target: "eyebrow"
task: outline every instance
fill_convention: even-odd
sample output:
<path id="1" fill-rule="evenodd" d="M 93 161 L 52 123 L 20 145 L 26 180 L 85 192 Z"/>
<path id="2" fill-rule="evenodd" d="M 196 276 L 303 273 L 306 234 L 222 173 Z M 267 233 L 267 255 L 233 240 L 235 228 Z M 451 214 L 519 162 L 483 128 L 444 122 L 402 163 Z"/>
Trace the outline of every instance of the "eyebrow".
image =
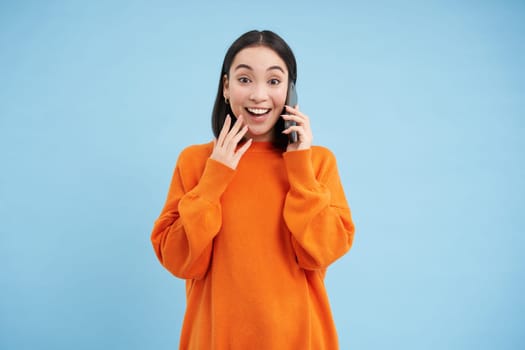
<path id="1" fill-rule="evenodd" d="M 239 70 L 237 69 L 245 68 L 253 71 L 253 68 L 248 65 L 244 64 L 240 64 L 236 66 L 234 70 Z M 285 73 L 284 70 L 282 70 L 284 69 L 277 65 L 275 65 L 268 68 L 267 71 L 274 70 L 278 70 L 282 72 L 283 73 Z"/>

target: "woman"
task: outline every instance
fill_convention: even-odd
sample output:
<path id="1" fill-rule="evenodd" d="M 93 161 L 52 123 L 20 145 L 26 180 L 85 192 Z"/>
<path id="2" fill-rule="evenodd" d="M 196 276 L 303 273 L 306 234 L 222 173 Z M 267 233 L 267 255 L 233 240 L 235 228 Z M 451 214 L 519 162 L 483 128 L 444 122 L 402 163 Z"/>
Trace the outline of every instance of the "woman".
<path id="1" fill-rule="evenodd" d="M 187 307 L 181 334 L 180 349 L 294 349 L 338 349 L 337 337 L 323 280 L 326 268 L 349 250 L 353 242 L 354 228 L 350 212 L 338 175 L 335 158 L 328 149 L 312 145 L 312 134 L 308 117 L 295 106 L 285 106 L 289 82 L 296 82 L 296 61 L 290 48 L 279 36 L 269 31 L 251 31 L 238 38 L 227 51 L 223 64 L 212 119 L 215 141 L 206 144 L 191 146 L 182 151 L 177 162 L 165 206 L 154 226 L 151 238 L 157 257 L 166 269 L 176 276 L 186 280 Z M 298 142 L 288 143 L 288 134 L 297 132 Z M 284 120 L 292 121 L 297 124 L 284 129 Z"/>

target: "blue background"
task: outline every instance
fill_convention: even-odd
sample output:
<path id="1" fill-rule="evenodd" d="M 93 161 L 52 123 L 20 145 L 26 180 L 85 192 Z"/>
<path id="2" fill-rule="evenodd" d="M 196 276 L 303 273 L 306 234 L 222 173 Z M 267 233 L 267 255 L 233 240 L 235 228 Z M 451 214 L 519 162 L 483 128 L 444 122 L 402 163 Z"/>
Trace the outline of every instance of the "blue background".
<path id="1" fill-rule="evenodd" d="M 150 230 L 162 207 L 178 153 L 186 146 L 211 140 L 210 116 L 223 56 L 233 40 L 249 29 L 273 29 L 287 40 L 298 58 L 300 108 L 312 118 L 315 143 L 330 147 L 337 156 L 339 168 L 357 228 L 353 250 L 331 267 L 326 280 L 342 349 L 523 349 L 525 345 L 524 183 L 525 173 L 525 2 L 524 1 L 328 1 L 194 2 L 156 1 L 2 1 L 0 7 L 0 349 L 176 349 L 185 305 L 184 282 L 173 277 L 158 264 L 149 241 Z"/>

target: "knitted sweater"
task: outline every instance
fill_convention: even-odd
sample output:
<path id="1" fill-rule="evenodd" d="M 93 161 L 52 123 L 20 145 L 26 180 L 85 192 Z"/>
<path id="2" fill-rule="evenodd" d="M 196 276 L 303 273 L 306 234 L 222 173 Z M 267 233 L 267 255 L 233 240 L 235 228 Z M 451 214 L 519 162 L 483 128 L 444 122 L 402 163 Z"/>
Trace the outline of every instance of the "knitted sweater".
<path id="1" fill-rule="evenodd" d="M 335 157 L 327 148 L 315 146 L 308 150 L 281 153 L 265 142 L 254 142 L 241 159 L 236 170 L 209 158 L 213 148 L 213 143 L 191 146 L 181 152 L 174 173 L 165 205 L 153 228 L 151 238 L 156 254 L 162 265 L 174 275 L 186 280 L 186 311 L 180 339 L 180 349 L 201 350 L 273 350 L 327 350 L 338 349 L 337 336 L 324 283 L 325 268 L 349 250 L 353 242 L 354 228 L 350 212 L 338 174 Z"/>

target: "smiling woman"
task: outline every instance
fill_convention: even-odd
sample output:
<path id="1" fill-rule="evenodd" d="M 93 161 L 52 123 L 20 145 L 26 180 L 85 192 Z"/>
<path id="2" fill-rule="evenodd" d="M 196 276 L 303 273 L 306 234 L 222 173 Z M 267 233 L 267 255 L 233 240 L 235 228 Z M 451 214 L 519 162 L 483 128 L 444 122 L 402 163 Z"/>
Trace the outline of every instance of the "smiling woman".
<path id="1" fill-rule="evenodd" d="M 350 250 L 354 235 L 354 225 L 337 170 L 335 158 L 327 148 L 311 145 L 312 135 L 308 116 L 301 112 L 297 106 L 286 106 L 289 83 L 296 81 L 296 63 L 292 51 L 280 37 L 269 31 L 253 31 L 245 34 L 232 44 L 224 59 L 212 120 L 213 128 L 216 138 L 213 142 L 188 147 L 179 156 L 165 205 L 154 226 L 151 238 L 157 257 L 166 269 L 176 276 L 186 280 L 187 307 L 180 342 L 180 349 L 338 349 L 338 340 L 324 283 L 326 267 Z M 289 142 L 287 134 L 297 132 L 297 142 Z M 284 120 L 294 121 L 295 125 L 285 128 Z"/>
<path id="2" fill-rule="evenodd" d="M 271 141 L 273 137 L 273 127 L 279 118 L 284 107 L 287 92 L 288 74 L 285 63 L 276 52 L 266 46 L 257 46 L 244 49 L 237 54 L 229 71 L 224 77 L 224 98 L 229 101 L 231 109 L 234 115 L 239 117 L 243 116 L 244 123 L 248 128 L 246 136 L 255 141 Z"/>
<path id="3" fill-rule="evenodd" d="M 268 84 L 276 85 L 281 93 L 282 103 L 275 107 L 274 113 L 286 112 L 282 109 L 286 96 L 286 89 L 287 83 L 295 83 L 297 78 L 297 66 L 295 57 L 288 44 L 272 31 L 251 31 L 238 38 L 231 46 L 225 56 L 221 71 L 218 89 L 212 116 L 212 126 L 214 134 L 218 137 L 227 116 L 233 113 L 235 117 L 247 114 L 237 110 L 238 116 L 232 109 L 226 89 L 230 80 L 236 78 L 231 75 L 239 70 L 249 70 L 245 73 L 255 74 L 254 69 L 259 69 L 258 75 L 259 81 L 255 82 L 248 76 L 239 76 L 240 82 L 249 83 L 248 88 L 260 88 L 261 85 Z M 277 118 L 273 127 L 271 141 L 278 149 L 286 150 L 288 146 L 288 137 L 281 132 L 285 129 L 283 119 Z M 265 54 L 265 58 L 251 64 L 247 63 L 246 59 L 254 58 L 257 52 L 260 48 Z M 268 74 L 270 79 L 264 79 L 262 71 Z M 280 75 L 270 78 L 272 73 Z M 263 93 L 271 89 L 263 89 Z M 251 97 L 260 98 L 252 94 Z M 256 94 L 261 92 L 256 90 Z"/>
<path id="4" fill-rule="evenodd" d="M 273 137 L 273 127 L 279 118 L 283 109 L 287 91 L 288 73 L 285 62 L 270 48 L 263 46 L 254 46 L 240 51 L 235 57 L 229 73 L 224 75 L 224 98 L 229 101 L 232 112 L 236 116 L 244 116 L 244 122 L 248 129 L 246 136 L 255 141 L 271 141 Z M 250 65 L 243 62 L 250 62 Z"/>

